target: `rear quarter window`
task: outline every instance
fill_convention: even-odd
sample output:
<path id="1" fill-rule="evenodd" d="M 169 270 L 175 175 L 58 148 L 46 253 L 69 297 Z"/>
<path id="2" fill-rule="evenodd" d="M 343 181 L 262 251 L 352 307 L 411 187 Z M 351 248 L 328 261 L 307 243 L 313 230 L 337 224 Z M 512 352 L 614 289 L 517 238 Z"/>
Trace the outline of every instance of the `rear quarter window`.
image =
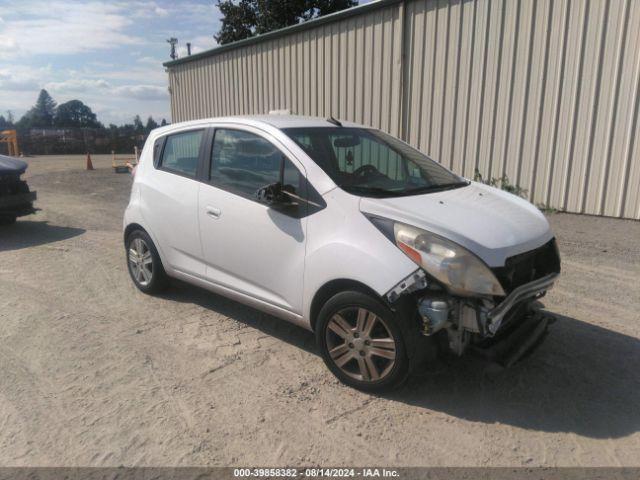
<path id="1" fill-rule="evenodd" d="M 160 160 L 160 166 L 162 169 L 195 178 L 197 170 L 199 156 L 202 140 L 204 136 L 204 130 L 194 130 L 174 134 L 167 136 Z"/>

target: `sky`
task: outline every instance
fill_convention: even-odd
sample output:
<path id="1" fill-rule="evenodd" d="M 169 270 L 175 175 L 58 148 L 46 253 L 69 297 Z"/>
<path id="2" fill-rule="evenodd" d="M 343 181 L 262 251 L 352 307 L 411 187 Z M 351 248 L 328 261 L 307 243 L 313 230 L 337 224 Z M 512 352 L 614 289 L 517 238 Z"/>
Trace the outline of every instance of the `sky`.
<path id="1" fill-rule="evenodd" d="M 158 122 L 163 118 L 170 120 L 166 73 L 162 64 L 169 59 L 169 46 L 165 39 L 175 35 L 179 40 L 179 54 L 186 55 L 186 42 L 192 42 L 192 53 L 212 48 L 216 45 L 212 35 L 220 28 L 219 13 L 212 0 L 175 0 L 171 2 L 138 0 L 128 1 L 14 0 L 0 0 L 0 114 L 5 116 L 10 109 L 17 119 L 33 105 L 41 88 L 45 88 L 58 103 L 78 98 L 90 106 L 103 124 L 131 122 L 135 114 L 140 114 L 144 121 L 151 114 Z"/>
<path id="2" fill-rule="evenodd" d="M 167 87 L 167 76 L 162 63 L 169 60 L 169 44 L 165 41 L 172 36 L 178 38 L 178 54 L 186 56 L 186 43 L 191 41 L 193 54 L 217 46 L 213 36 L 220 28 L 220 14 L 213 0 L 125 0 L 103 1 L 45 0 L 0 0 L 0 115 L 6 116 L 9 109 L 18 120 L 35 102 L 40 90 L 45 87 L 57 103 L 78 99 L 89 105 L 104 125 L 130 123 L 137 113 L 144 119 L 151 115 L 159 122 L 163 117 L 170 121 L 170 105 Z"/>

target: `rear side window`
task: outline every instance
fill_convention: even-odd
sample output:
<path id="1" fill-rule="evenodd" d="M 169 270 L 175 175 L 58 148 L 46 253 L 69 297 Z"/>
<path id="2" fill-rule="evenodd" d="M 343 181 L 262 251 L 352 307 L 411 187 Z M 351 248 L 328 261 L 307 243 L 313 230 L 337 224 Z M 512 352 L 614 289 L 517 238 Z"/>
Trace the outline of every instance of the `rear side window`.
<path id="1" fill-rule="evenodd" d="M 300 189 L 301 175 L 297 168 L 286 158 L 280 150 L 264 138 L 245 131 L 228 129 L 217 129 L 214 137 L 210 175 L 210 182 L 219 187 L 249 198 L 255 199 L 257 191 L 262 187 L 279 182 L 282 168 L 284 184 L 291 186 L 295 193 Z"/>
<path id="2" fill-rule="evenodd" d="M 169 171 L 195 178 L 196 174 L 201 143 L 204 135 L 204 130 L 195 130 L 169 135 L 166 139 L 160 163 L 161 167 Z"/>

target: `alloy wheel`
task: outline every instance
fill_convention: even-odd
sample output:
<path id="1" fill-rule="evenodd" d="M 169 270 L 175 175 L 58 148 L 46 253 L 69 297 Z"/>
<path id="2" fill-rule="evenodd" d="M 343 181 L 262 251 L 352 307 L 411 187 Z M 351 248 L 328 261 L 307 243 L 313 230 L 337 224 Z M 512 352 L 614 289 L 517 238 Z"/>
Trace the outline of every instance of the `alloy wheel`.
<path id="1" fill-rule="evenodd" d="M 385 378 L 392 370 L 396 361 L 396 342 L 385 320 L 365 308 L 359 307 L 349 307 L 341 310 L 332 316 L 327 325 L 326 332 L 326 343 L 330 358 L 340 370 L 353 379 L 366 382 L 376 382 Z"/>
<path id="2" fill-rule="evenodd" d="M 153 259 L 149 247 L 143 239 L 138 237 L 139 238 L 134 238 L 129 247 L 129 263 L 134 279 L 142 286 L 148 286 L 152 280 L 153 274 Z"/>

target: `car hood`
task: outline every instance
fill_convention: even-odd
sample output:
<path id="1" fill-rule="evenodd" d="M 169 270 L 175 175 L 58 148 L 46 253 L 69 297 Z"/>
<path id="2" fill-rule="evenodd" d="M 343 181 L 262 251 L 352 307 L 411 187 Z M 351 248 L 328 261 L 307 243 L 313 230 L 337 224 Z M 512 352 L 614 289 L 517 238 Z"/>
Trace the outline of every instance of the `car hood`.
<path id="1" fill-rule="evenodd" d="M 387 198 L 362 198 L 360 202 L 360 210 L 365 213 L 391 219 L 425 229 L 455 242 L 470 250 L 491 267 L 503 266 L 508 257 L 534 249 L 548 242 L 553 236 L 546 218 L 537 208 L 527 201 L 504 191 L 478 183 L 472 182 L 469 186 L 445 191 L 412 196 Z"/>
<path id="2" fill-rule="evenodd" d="M 27 168 L 28 164 L 25 162 L 15 158 L 7 156 L 0 155 L 0 174 L 14 173 L 20 174 L 24 173 Z"/>

